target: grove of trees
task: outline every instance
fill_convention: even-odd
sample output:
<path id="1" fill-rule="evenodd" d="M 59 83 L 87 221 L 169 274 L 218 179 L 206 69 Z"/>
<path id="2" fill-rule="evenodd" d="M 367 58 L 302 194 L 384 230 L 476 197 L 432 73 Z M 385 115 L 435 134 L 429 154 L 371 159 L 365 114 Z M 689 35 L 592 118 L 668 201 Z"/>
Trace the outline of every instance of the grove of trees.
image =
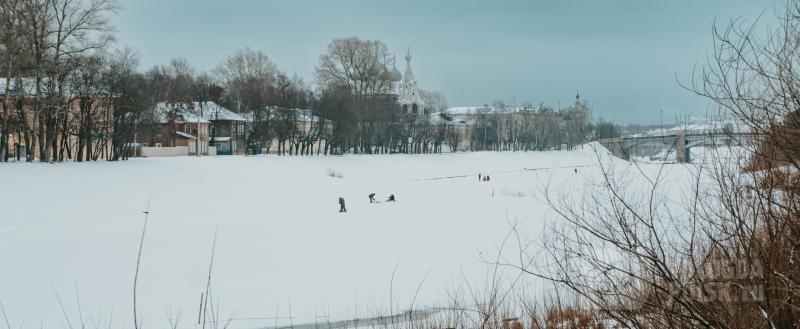
<path id="1" fill-rule="evenodd" d="M 476 111 L 475 118 L 466 130 L 469 137 L 469 150 L 527 151 L 534 150 L 570 149 L 589 140 L 620 137 L 620 128 L 616 124 L 601 120 L 594 123 L 591 119 L 591 109 L 586 101 L 576 101 L 574 105 L 557 111 L 551 108 L 543 106 L 535 107 L 530 104 L 525 104 L 521 107 L 508 105 L 500 101 L 496 101 L 491 105 L 486 105 Z"/>

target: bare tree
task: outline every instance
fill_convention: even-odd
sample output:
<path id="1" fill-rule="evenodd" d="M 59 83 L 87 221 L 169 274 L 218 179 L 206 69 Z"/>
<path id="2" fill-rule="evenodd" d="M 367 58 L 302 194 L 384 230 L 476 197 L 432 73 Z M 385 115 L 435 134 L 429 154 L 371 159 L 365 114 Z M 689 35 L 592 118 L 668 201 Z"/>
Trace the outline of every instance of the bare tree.
<path id="1" fill-rule="evenodd" d="M 509 263 L 528 273 L 551 280 L 568 289 L 580 300 L 587 302 L 606 319 L 623 327 L 642 328 L 666 327 L 743 328 L 795 328 L 800 318 L 800 274 L 797 266 L 800 257 L 800 181 L 798 134 L 800 130 L 797 64 L 800 30 L 800 0 L 788 2 L 779 27 L 767 34 L 757 33 L 756 25 L 737 20 L 714 30 L 715 51 L 689 88 L 745 124 L 751 136 L 734 144 L 745 151 L 741 153 L 717 152 L 711 162 L 684 168 L 694 174 L 690 186 L 677 195 L 662 166 L 656 170 L 631 166 L 615 166 L 622 161 L 606 158 L 603 152 L 597 152 L 602 176 L 595 189 L 585 192 L 585 198 L 573 194 L 545 191 L 546 200 L 564 223 L 550 230 L 545 256 L 539 257 L 523 251 L 518 260 Z M 637 176 L 646 184 L 630 184 L 629 176 Z M 521 249 L 525 250 L 526 240 L 518 235 Z"/>
<path id="2" fill-rule="evenodd" d="M 448 107 L 447 99 L 444 94 L 440 91 L 436 91 L 420 90 L 420 95 L 425 104 L 427 109 L 429 113 L 440 112 L 440 113 L 445 112 Z"/>
<path id="3" fill-rule="evenodd" d="M 108 16 L 119 8 L 114 0 L 20 0 L 19 18 L 25 25 L 23 39 L 31 66 L 30 71 L 35 78 L 34 85 L 35 90 L 32 111 L 35 116 L 35 135 L 41 161 L 51 161 L 54 154 L 60 154 L 59 136 L 64 136 L 60 130 L 68 119 L 72 104 L 65 99 L 68 90 L 64 82 L 71 64 L 80 55 L 106 47 L 114 40 L 113 29 Z"/>
<path id="4" fill-rule="evenodd" d="M 155 120 L 149 113 L 156 104 L 148 87 L 148 79 L 142 74 L 137 72 L 138 62 L 138 56 L 130 49 L 124 49 L 114 53 L 108 61 L 107 69 L 104 73 L 104 81 L 105 91 L 110 102 L 111 111 L 106 110 L 102 113 L 108 116 L 103 119 L 107 128 L 103 135 L 111 137 L 111 154 L 108 159 L 114 161 L 127 159 L 131 152 L 130 148 L 132 143 L 136 141 L 137 134 L 142 127 L 152 126 Z"/>
<path id="5" fill-rule="evenodd" d="M 256 51 L 249 48 L 243 48 L 224 60 L 214 71 L 215 76 L 225 88 L 226 96 L 226 104 L 236 111 L 242 113 L 260 109 L 268 105 L 269 89 L 274 84 L 279 73 L 276 65 L 271 61 L 267 55 L 260 51 Z"/>
<path id="6" fill-rule="evenodd" d="M 385 72 L 391 57 L 385 44 L 376 40 L 362 40 L 356 37 L 340 39 L 334 39 L 328 46 L 327 52 L 321 56 L 316 71 L 317 81 L 325 88 L 346 88 L 356 95 L 367 96 L 385 94 L 390 90 L 391 84 Z"/>
<path id="7" fill-rule="evenodd" d="M 0 56 L 3 60 L 2 67 L 4 68 L 5 80 L 4 90 L 2 90 L 2 117 L 0 124 L 0 161 L 7 162 L 9 159 L 9 136 L 11 132 L 10 126 L 11 114 L 11 109 L 13 105 L 12 89 L 13 77 L 18 74 L 22 55 L 21 48 L 22 48 L 21 35 L 24 33 L 20 16 L 21 5 L 19 0 L 9 0 L 0 2 L 0 21 L 4 22 L 0 28 L 0 45 L 2 45 Z"/>
<path id="8" fill-rule="evenodd" d="M 214 74 L 224 88 L 224 92 L 221 98 L 223 104 L 237 112 L 249 115 L 251 119 L 250 129 L 245 136 L 246 145 L 258 144 L 269 149 L 273 136 L 272 121 L 274 113 L 270 111 L 269 105 L 278 105 L 271 102 L 279 76 L 286 77 L 279 72 L 276 65 L 263 52 L 245 48 L 228 57 L 214 70 Z"/>

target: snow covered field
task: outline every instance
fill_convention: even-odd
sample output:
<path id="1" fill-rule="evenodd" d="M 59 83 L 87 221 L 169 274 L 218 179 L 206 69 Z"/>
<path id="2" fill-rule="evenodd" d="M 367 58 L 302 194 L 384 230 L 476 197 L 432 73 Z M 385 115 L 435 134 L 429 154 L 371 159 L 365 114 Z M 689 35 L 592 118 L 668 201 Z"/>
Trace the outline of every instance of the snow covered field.
<path id="1" fill-rule="evenodd" d="M 211 293 L 224 318 L 235 311 L 233 327 L 252 328 L 276 324 L 273 317 L 293 317 L 292 323 L 298 323 L 372 316 L 387 309 L 390 291 L 400 310 L 407 309 L 422 278 L 428 275 L 416 300 L 415 309 L 447 301 L 447 289 L 455 288 L 464 278 L 479 282 L 492 267 L 482 261 L 497 251 L 497 245 L 509 231 L 509 222 L 518 222 L 529 237 L 536 238 L 553 215 L 541 201 L 540 191 L 547 185 L 580 196 L 585 186 L 601 177 L 594 151 L 588 147 L 574 151 L 514 153 L 479 152 L 458 154 L 306 157 L 233 157 L 136 159 L 117 163 L 16 164 L 0 165 L 0 299 L 14 327 L 25 318 L 25 327 L 61 327 L 65 323 L 57 296 L 61 299 L 74 327 L 82 311 L 85 321 L 108 322 L 113 312 L 113 328 L 132 328 L 132 286 L 138 245 L 147 204 L 150 198 L 150 222 L 144 244 L 137 302 L 146 327 L 166 327 L 168 313 L 182 313 L 180 327 L 191 328 L 196 324 L 201 293 L 205 290 L 212 244 L 217 227 L 218 234 Z M 685 165 L 670 165 L 665 175 L 674 175 L 676 181 L 689 180 Z M 369 204 L 367 195 L 374 192 L 381 202 L 390 194 L 397 196 L 397 203 Z M 346 198 L 348 213 L 338 213 L 338 196 Z M 478 172 L 491 174 L 491 182 L 478 182 Z M 659 169 L 657 164 L 642 164 L 645 172 Z M 328 176 L 331 170 L 341 174 L 341 178 Z"/>

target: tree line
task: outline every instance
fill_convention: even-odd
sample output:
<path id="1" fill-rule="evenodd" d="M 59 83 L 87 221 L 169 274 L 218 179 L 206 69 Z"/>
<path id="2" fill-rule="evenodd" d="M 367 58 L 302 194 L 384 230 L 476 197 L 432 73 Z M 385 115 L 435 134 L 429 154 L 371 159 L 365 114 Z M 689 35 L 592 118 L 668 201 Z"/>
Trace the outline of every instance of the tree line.
<path id="1" fill-rule="evenodd" d="M 621 133 L 620 127 L 614 123 L 600 119 L 596 121 L 591 119 L 591 109 L 587 101 L 576 100 L 575 104 L 559 110 L 543 105 L 535 106 L 530 103 L 525 103 L 520 106 L 507 104 L 502 101 L 498 100 L 489 105 L 485 105 L 475 110 L 465 131 L 467 135 L 466 140 L 470 143 L 462 149 L 473 151 L 487 150 L 504 151 L 538 151 L 558 149 L 571 149 L 590 140 L 619 137 Z M 453 120 L 453 114 L 444 113 L 440 115 L 446 120 Z"/>
<path id="2" fill-rule="evenodd" d="M 470 150 L 539 150 L 573 146 L 596 134 L 596 128 L 579 108 L 560 111 L 541 109 L 534 115 L 493 116 L 488 113 L 461 125 L 446 114 L 447 102 L 442 92 L 419 90 L 426 105 L 424 118 L 404 111 L 397 102 L 397 75 L 393 56 L 383 42 L 352 37 L 333 40 L 318 60 L 312 84 L 284 72 L 263 52 L 247 48 L 236 51 L 208 72 L 196 70 L 187 59 L 180 58 L 142 71 L 135 49 L 117 49 L 111 19 L 121 9 L 115 0 L 5 0 L 0 3 L 0 67 L 2 71 L 0 94 L 0 161 L 9 161 L 13 155 L 25 161 L 78 161 L 126 159 L 139 131 L 159 125 L 154 109 L 158 102 L 213 101 L 250 119 L 246 133 L 246 145 L 258 145 L 263 151 L 298 155 L 360 153 L 423 153 L 457 149 Z M 439 120 L 427 120 L 430 113 L 440 113 Z"/>

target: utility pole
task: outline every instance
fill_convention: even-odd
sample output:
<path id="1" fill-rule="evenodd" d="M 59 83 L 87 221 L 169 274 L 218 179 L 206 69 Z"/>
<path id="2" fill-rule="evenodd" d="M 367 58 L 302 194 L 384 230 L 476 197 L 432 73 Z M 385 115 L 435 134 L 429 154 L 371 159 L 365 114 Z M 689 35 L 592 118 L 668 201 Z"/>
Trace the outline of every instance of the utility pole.
<path id="1" fill-rule="evenodd" d="M 216 146 L 215 142 L 217 126 L 215 125 L 219 122 L 219 118 L 218 116 L 219 112 L 219 108 L 218 107 L 214 107 L 214 120 L 213 127 L 210 127 L 211 131 L 211 137 L 209 143 L 209 145 L 214 144 L 216 148 Z"/>
<path id="2" fill-rule="evenodd" d="M 202 84 L 202 89 L 199 94 L 199 110 L 197 118 L 197 128 L 196 151 L 196 156 L 200 157 L 201 130 L 200 123 L 203 116 L 203 109 L 205 98 L 208 88 L 208 84 Z"/>
<path id="3" fill-rule="evenodd" d="M 200 149 L 201 137 L 200 122 L 200 118 L 202 115 L 202 97 L 200 103 L 199 101 L 200 110 L 197 114 L 197 125 L 196 152 L 196 156 L 200 158 Z"/>

